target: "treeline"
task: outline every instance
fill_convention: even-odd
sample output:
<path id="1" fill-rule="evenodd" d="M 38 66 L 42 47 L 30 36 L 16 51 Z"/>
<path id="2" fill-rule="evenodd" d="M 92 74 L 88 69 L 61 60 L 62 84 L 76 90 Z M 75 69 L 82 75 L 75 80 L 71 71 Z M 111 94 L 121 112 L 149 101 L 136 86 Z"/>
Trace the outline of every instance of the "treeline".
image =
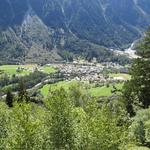
<path id="1" fill-rule="evenodd" d="M 36 85 L 37 84 L 43 81 L 43 79 L 47 77 L 47 74 L 37 71 L 34 72 L 29 74 L 30 75 L 24 76 L 18 76 L 14 75 L 11 77 L 10 77 L 6 74 L 0 76 L 0 93 L 1 95 L 5 94 L 8 90 L 10 90 L 14 92 L 18 91 L 20 87 L 19 86 L 21 85 L 19 85 L 21 81 L 23 81 L 27 89 L 29 89 Z"/>

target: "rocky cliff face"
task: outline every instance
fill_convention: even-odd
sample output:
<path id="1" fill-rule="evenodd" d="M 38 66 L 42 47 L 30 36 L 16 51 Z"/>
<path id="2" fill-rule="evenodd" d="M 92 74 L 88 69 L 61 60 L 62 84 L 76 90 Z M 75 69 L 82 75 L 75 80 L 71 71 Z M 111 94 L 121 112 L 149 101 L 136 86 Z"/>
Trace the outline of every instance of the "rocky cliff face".
<path id="1" fill-rule="evenodd" d="M 100 60 L 108 60 L 112 53 L 103 47 L 121 48 L 126 46 L 137 38 L 139 38 L 141 33 L 146 29 L 150 22 L 150 1 L 148 0 L 94 0 L 43 0 L 4 0 L 0 2 L 0 58 L 1 62 L 16 62 L 20 61 L 31 62 L 37 62 L 41 63 L 56 60 L 60 60 L 69 57 L 80 55 L 87 58 L 96 57 Z"/>

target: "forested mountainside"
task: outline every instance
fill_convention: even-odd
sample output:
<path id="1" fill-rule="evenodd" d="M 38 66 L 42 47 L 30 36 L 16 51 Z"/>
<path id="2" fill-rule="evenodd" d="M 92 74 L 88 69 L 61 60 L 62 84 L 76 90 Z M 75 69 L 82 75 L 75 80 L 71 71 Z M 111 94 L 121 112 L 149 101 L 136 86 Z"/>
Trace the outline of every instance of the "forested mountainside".
<path id="1" fill-rule="evenodd" d="M 28 62 L 34 62 L 43 63 L 56 60 L 71 59 L 76 56 L 81 56 L 89 60 L 96 56 L 99 61 L 120 61 L 106 48 L 123 48 L 127 46 L 140 36 L 146 28 L 150 22 L 150 1 L 148 0 L 94 0 L 42 0 L 4 0 L 0 2 L 0 57 L 1 63 Z"/>

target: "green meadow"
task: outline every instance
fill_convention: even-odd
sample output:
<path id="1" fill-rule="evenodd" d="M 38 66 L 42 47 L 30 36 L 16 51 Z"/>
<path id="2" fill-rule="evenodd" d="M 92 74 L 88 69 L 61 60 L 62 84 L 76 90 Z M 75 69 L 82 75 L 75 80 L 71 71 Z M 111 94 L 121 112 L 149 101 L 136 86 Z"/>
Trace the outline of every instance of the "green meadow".
<path id="1" fill-rule="evenodd" d="M 11 76 L 15 74 L 16 75 L 23 75 L 21 76 L 25 75 L 28 75 L 30 72 L 27 70 L 32 68 L 35 66 L 31 65 L 2 65 L 4 66 L 0 66 L 0 68 L 1 72 L 5 73 Z M 19 68 L 24 68 L 21 72 L 17 72 L 18 67 Z"/>
<path id="2" fill-rule="evenodd" d="M 107 88 L 107 86 L 97 87 L 89 89 L 89 93 L 93 96 L 95 97 L 110 96 L 112 95 L 112 91 L 114 90 L 113 85 L 109 85 Z M 123 86 L 123 83 L 116 83 L 114 86 L 119 90 L 121 90 Z"/>
<path id="3" fill-rule="evenodd" d="M 105 86 L 101 87 L 92 87 L 92 85 L 89 85 L 89 89 L 88 87 L 87 91 L 91 96 L 95 97 L 110 96 L 113 94 L 112 92 L 114 88 L 113 89 L 113 85 L 112 86 L 111 83 L 109 87 Z M 42 95 L 45 97 L 47 97 L 48 94 L 50 90 L 53 90 L 61 88 L 61 87 L 67 90 L 68 89 L 70 88 L 73 83 L 74 82 L 76 81 L 69 81 L 71 82 L 66 81 L 62 81 L 54 84 L 47 84 L 43 86 L 40 90 Z M 123 86 L 123 83 L 118 83 L 114 85 L 116 86 L 115 87 L 119 90 L 121 90 Z"/>
<path id="4" fill-rule="evenodd" d="M 38 69 L 43 72 L 48 74 L 51 73 L 55 73 L 57 70 L 50 66 L 45 66 L 47 65 L 40 67 L 39 66 L 35 64 L 30 64 L 32 65 L 4 65 L 0 66 L 0 74 L 3 75 L 1 74 L 6 74 L 10 76 L 15 75 L 13 74 L 20 76 L 24 76 L 30 74 L 32 71 L 33 70 L 36 68 L 40 68 Z M 20 72 L 16 71 L 19 69 L 17 68 L 23 68 Z"/>
<path id="5" fill-rule="evenodd" d="M 44 65 L 46 66 L 41 67 L 41 68 L 43 72 L 48 74 L 51 73 L 55 73 L 57 70 L 54 68 L 50 66 Z"/>
<path id="6" fill-rule="evenodd" d="M 132 77 L 128 74 L 122 73 L 118 73 L 114 74 L 109 74 L 109 77 L 121 77 L 127 80 L 130 80 L 131 78 Z"/>
<path id="7" fill-rule="evenodd" d="M 43 86 L 40 90 L 43 96 L 46 97 L 47 97 L 48 94 L 50 90 L 54 90 L 62 88 L 61 87 L 67 90 L 67 88 L 68 90 L 71 85 L 71 82 L 62 81 L 54 84 L 47 84 Z"/>

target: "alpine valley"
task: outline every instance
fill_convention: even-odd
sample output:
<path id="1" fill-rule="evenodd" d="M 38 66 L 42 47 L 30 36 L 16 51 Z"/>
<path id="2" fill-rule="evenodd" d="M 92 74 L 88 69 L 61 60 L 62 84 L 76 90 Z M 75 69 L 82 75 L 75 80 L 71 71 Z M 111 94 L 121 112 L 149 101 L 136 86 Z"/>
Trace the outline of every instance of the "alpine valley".
<path id="1" fill-rule="evenodd" d="M 91 61 L 95 56 L 99 62 L 104 61 L 120 61 L 124 59 L 116 55 L 108 49 L 125 49 L 130 46 L 132 42 L 141 37 L 150 23 L 150 0 L 0 0 L 0 63 L 46 63 L 56 61 L 71 60 L 75 57 L 81 57 Z"/>
<path id="2" fill-rule="evenodd" d="M 0 150 L 150 150 L 150 26 L 150 0 L 0 0 Z"/>

